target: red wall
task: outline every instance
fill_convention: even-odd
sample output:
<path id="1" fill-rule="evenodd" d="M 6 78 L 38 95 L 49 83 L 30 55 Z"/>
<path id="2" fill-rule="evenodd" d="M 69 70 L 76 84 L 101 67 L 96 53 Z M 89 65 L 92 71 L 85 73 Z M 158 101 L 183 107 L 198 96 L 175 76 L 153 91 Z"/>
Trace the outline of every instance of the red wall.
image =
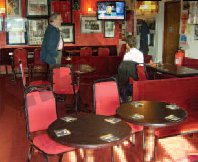
<path id="1" fill-rule="evenodd" d="M 80 15 L 85 15 L 89 16 L 89 14 L 87 12 L 87 8 L 89 7 L 93 8 L 94 11 L 96 11 L 96 4 L 97 0 L 81 0 L 80 9 L 79 11 L 73 11 L 73 22 L 75 25 L 75 37 L 76 43 L 74 44 L 66 44 L 66 46 L 84 45 L 118 45 L 119 31 L 119 22 L 116 22 L 115 35 L 115 37 L 113 38 L 104 38 L 104 33 L 88 34 L 81 34 L 80 31 Z M 5 32 L 1 32 L 0 35 L 0 46 L 1 48 L 6 46 Z M 22 7 L 23 11 L 22 12 L 22 16 L 25 17 L 26 13 L 26 9 L 25 0 L 22 0 Z M 104 27 L 104 23 L 103 21 L 103 25 Z"/>

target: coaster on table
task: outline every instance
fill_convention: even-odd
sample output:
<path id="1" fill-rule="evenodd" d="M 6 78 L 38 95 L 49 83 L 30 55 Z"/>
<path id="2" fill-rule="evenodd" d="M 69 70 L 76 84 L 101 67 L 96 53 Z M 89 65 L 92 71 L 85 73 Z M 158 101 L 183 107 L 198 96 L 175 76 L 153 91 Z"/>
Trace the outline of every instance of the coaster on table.
<path id="1" fill-rule="evenodd" d="M 105 120 L 105 121 L 110 123 L 113 124 L 117 123 L 121 121 L 121 119 L 112 117 L 110 118 L 103 119 Z"/>
<path id="2" fill-rule="evenodd" d="M 137 113 L 130 116 L 130 117 L 137 120 L 142 119 L 144 119 L 144 115 L 138 114 Z"/>
<path id="3" fill-rule="evenodd" d="M 168 104 L 170 105 L 166 105 L 166 108 L 174 110 L 179 109 L 179 106 L 178 106 L 174 104 Z"/>
<path id="4" fill-rule="evenodd" d="M 135 101 L 131 102 L 131 103 L 135 108 L 139 108 L 144 106 L 144 103 L 139 102 Z"/>
<path id="5" fill-rule="evenodd" d="M 72 134 L 71 133 L 69 130 L 65 129 L 62 129 L 58 130 L 54 130 L 55 133 L 57 137 L 61 137 L 64 136 Z"/>
<path id="6" fill-rule="evenodd" d="M 63 120 L 67 122 L 72 122 L 77 120 L 78 119 L 70 116 L 67 116 L 60 119 Z"/>
<path id="7" fill-rule="evenodd" d="M 104 141 L 111 142 L 119 140 L 120 139 L 112 134 L 106 134 L 108 135 L 104 135 L 99 138 Z"/>
<path id="8" fill-rule="evenodd" d="M 166 116 L 165 119 L 171 121 L 176 121 L 180 120 L 180 118 L 174 115 L 168 115 L 170 116 Z"/>

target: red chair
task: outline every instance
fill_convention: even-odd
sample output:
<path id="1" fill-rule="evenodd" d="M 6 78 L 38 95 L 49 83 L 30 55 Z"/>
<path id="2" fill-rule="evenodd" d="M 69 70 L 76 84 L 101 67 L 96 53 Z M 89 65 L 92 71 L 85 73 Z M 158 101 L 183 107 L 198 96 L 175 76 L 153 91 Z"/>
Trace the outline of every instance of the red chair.
<path id="1" fill-rule="evenodd" d="M 43 91 L 34 89 L 33 91 L 29 91 L 25 96 L 25 100 L 26 104 L 25 103 L 26 120 L 27 136 L 29 143 L 30 147 L 28 153 L 28 157 L 27 161 L 29 162 L 31 159 L 31 155 L 34 148 L 43 154 L 47 162 L 48 162 L 48 156 L 55 155 L 59 156 L 59 161 L 62 161 L 63 154 L 66 152 L 73 151 L 74 149 L 75 148 L 68 147 L 60 144 L 54 141 L 47 135 L 46 131 L 48 127 L 51 123 L 57 119 L 55 98 L 52 92 L 53 91 L 49 91 L 45 90 Z"/>
<path id="2" fill-rule="evenodd" d="M 103 79 L 95 81 L 93 85 L 93 113 L 100 115 L 102 115 L 111 116 L 116 115 L 116 111 L 117 109 L 120 105 L 120 99 L 118 87 L 117 82 L 114 78 L 106 78 L 108 79 Z M 143 131 L 143 127 L 142 126 L 138 126 L 130 123 L 128 123 L 132 129 L 132 133 Z M 134 140 L 133 142 L 135 142 Z"/>
<path id="3" fill-rule="evenodd" d="M 24 72 L 29 78 L 30 81 L 30 71 L 28 67 L 28 63 L 27 56 L 28 55 L 27 50 L 22 48 L 17 48 L 19 49 L 15 49 L 13 55 L 12 72 L 13 70 L 13 79 L 16 81 L 17 74 L 20 74 L 20 63 L 18 62 L 21 62 L 23 64 Z"/>
<path id="4" fill-rule="evenodd" d="M 119 56 L 124 57 L 124 56 L 126 52 L 126 44 L 122 44 L 121 47 L 120 51 Z"/>
<path id="5" fill-rule="evenodd" d="M 80 56 L 92 56 L 92 48 L 90 47 L 84 47 L 80 49 Z"/>
<path id="6" fill-rule="evenodd" d="M 99 47 L 98 50 L 98 56 L 109 56 L 110 52 L 109 48 L 107 48 Z"/>
<path id="7" fill-rule="evenodd" d="M 43 75 L 43 73 L 46 77 L 47 79 L 48 69 L 48 65 L 42 62 L 40 58 L 40 54 L 41 50 L 40 48 L 36 48 L 34 51 L 34 60 L 31 66 L 31 77 L 34 78 L 34 76 L 41 75 Z"/>
<path id="8" fill-rule="evenodd" d="M 53 91 L 55 94 L 57 99 L 58 99 L 57 96 L 60 95 L 74 95 L 75 99 L 75 109 L 77 113 L 78 107 L 79 85 L 75 84 L 74 83 L 73 74 L 72 76 L 71 69 L 68 67 L 57 67 L 53 69 Z"/>
<path id="9" fill-rule="evenodd" d="M 21 73 L 23 85 L 25 90 L 28 86 L 34 86 L 47 85 L 51 85 L 51 83 L 47 81 L 42 80 L 34 81 L 27 83 L 26 76 L 25 74 L 23 65 L 21 61 L 19 61 L 19 65 Z"/>

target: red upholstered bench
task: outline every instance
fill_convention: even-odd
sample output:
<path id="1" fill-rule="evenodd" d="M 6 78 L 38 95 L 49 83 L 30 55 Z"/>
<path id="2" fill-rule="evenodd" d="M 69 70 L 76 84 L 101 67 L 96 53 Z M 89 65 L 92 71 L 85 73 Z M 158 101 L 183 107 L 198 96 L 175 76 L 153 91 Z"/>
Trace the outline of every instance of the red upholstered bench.
<path id="1" fill-rule="evenodd" d="M 160 128 L 156 131 L 156 135 L 160 138 L 181 134 L 186 134 L 191 133 L 198 132 L 198 122 L 197 118 L 198 114 L 198 87 L 197 85 L 198 81 L 198 77 L 189 77 L 187 78 L 174 78 L 159 80 L 134 81 L 133 88 L 133 99 L 136 100 L 144 100 L 161 101 L 165 102 L 174 103 L 185 109 L 188 113 L 188 117 L 187 120 L 182 123 L 178 125 L 161 128 Z"/>
<path id="2" fill-rule="evenodd" d="M 196 69 L 198 69 L 198 59 L 188 58 L 190 57 L 185 57 L 183 61 L 182 65 L 185 66 Z"/>

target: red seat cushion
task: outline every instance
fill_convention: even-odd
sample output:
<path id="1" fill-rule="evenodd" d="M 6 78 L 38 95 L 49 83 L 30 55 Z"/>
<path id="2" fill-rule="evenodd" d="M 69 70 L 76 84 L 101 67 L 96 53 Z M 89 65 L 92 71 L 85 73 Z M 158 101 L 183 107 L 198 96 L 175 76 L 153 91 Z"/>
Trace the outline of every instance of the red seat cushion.
<path id="1" fill-rule="evenodd" d="M 70 151 L 74 150 L 74 148 L 65 146 L 58 143 L 53 140 L 46 134 L 40 134 L 42 135 L 38 135 L 34 137 L 33 142 L 34 145 L 44 152 L 48 154 L 57 154 Z"/>
<path id="2" fill-rule="evenodd" d="M 29 83 L 30 86 L 43 85 L 50 85 L 51 83 L 47 81 L 39 80 L 37 81 L 33 81 Z"/>

